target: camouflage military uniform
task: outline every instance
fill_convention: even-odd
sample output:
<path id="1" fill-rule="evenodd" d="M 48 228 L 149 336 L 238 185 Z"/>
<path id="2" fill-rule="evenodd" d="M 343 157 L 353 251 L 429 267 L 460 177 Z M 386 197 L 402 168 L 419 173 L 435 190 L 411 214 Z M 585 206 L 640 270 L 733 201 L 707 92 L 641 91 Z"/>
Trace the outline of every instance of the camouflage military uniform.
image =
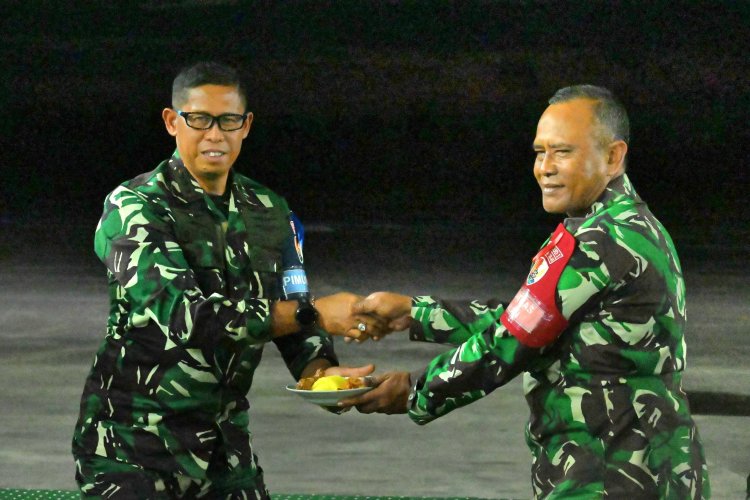
<path id="1" fill-rule="evenodd" d="M 142 493 L 152 487 L 170 496 L 191 497 L 241 491 L 249 498 L 266 496 L 261 470 L 254 455 L 248 425 L 248 392 L 265 343 L 271 340 L 269 303 L 280 296 L 279 276 L 282 264 L 282 249 L 293 237 L 286 202 L 268 189 L 239 174 L 230 172 L 227 217 L 196 183 L 177 154 L 151 171 L 121 185 L 108 196 L 95 237 L 95 251 L 108 269 L 110 312 L 106 335 L 86 381 L 72 444 L 82 493 L 107 497 L 113 492 L 144 487 L 123 497 L 150 498 L 158 493 Z M 337 365 L 331 338 L 323 331 L 273 338 L 293 376 L 297 378 L 313 359 L 325 358 Z"/>
<path id="2" fill-rule="evenodd" d="M 612 180 L 600 199 L 594 203 L 585 217 L 565 219 L 564 226 L 575 238 L 570 258 L 553 290 L 555 304 L 568 324 L 550 344 L 537 348 L 522 344 L 500 321 L 506 306 L 498 302 L 459 304 L 425 296 L 413 297 L 412 316 L 416 319 L 409 335 L 414 340 L 448 343 L 459 347 L 434 359 L 417 380 L 409 401 L 409 416 L 421 425 L 483 397 L 524 371 L 524 389 L 531 413 L 526 436 L 533 455 L 532 484 L 536 498 L 705 498 L 711 496 L 703 449 L 680 382 L 685 365 L 685 288 L 679 261 L 670 236 L 635 192 L 626 175 Z"/>

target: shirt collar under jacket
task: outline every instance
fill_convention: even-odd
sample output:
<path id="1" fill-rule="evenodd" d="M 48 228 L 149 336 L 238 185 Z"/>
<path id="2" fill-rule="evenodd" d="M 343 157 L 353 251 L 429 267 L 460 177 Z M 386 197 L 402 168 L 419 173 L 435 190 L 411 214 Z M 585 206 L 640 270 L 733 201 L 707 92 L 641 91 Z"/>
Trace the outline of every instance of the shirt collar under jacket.
<path id="1" fill-rule="evenodd" d="M 643 200 L 639 197 L 627 175 L 623 174 L 611 180 L 600 197 L 593 203 L 585 215 L 581 217 L 569 217 L 564 220 L 564 225 L 568 231 L 575 233 L 586 221 L 603 212 L 612 206 L 624 203 L 628 203 L 632 205 L 642 204 Z"/>

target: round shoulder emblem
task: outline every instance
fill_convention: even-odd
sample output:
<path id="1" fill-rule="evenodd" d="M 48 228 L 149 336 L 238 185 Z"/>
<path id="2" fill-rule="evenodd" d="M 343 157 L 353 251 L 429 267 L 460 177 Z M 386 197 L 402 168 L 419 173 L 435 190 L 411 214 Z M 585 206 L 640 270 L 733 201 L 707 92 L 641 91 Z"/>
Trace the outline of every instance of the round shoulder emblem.
<path id="1" fill-rule="evenodd" d="M 534 261 L 526 282 L 527 285 L 531 285 L 539 281 L 546 273 L 549 268 L 549 266 L 546 260 L 543 256 L 537 256 Z"/>

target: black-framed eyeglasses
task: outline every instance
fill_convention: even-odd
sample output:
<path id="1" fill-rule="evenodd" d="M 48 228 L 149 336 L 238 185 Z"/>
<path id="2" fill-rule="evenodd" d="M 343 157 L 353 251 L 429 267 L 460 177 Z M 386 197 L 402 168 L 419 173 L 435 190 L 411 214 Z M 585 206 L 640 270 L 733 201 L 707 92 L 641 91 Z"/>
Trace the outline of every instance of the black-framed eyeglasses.
<path id="1" fill-rule="evenodd" d="M 241 114 L 227 113 L 216 116 L 207 113 L 197 112 L 185 112 L 181 110 L 176 110 L 177 113 L 184 118 L 187 125 L 193 129 L 202 130 L 207 130 L 212 128 L 214 123 L 218 123 L 219 128 L 224 131 L 234 131 L 242 128 L 249 113 Z"/>

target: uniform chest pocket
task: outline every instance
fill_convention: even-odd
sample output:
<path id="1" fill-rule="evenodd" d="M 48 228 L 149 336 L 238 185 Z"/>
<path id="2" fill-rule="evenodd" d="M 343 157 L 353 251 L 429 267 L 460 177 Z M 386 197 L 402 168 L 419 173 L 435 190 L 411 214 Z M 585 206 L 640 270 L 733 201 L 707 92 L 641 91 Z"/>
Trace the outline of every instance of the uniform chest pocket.
<path id="1" fill-rule="evenodd" d="M 214 293 L 223 293 L 226 287 L 225 273 L 226 267 L 225 246 L 222 228 L 211 220 L 200 218 L 185 218 L 175 228 L 175 238 L 181 249 L 189 266 L 194 273 L 202 292 L 207 295 Z"/>
<path id="2" fill-rule="evenodd" d="M 218 248 L 216 242 L 210 241 L 195 241 L 181 244 L 185 257 L 198 282 L 201 291 L 206 295 L 214 293 L 224 294 L 226 287 L 225 272 L 226 274 L 226 266 L 223 249 Z"/>

